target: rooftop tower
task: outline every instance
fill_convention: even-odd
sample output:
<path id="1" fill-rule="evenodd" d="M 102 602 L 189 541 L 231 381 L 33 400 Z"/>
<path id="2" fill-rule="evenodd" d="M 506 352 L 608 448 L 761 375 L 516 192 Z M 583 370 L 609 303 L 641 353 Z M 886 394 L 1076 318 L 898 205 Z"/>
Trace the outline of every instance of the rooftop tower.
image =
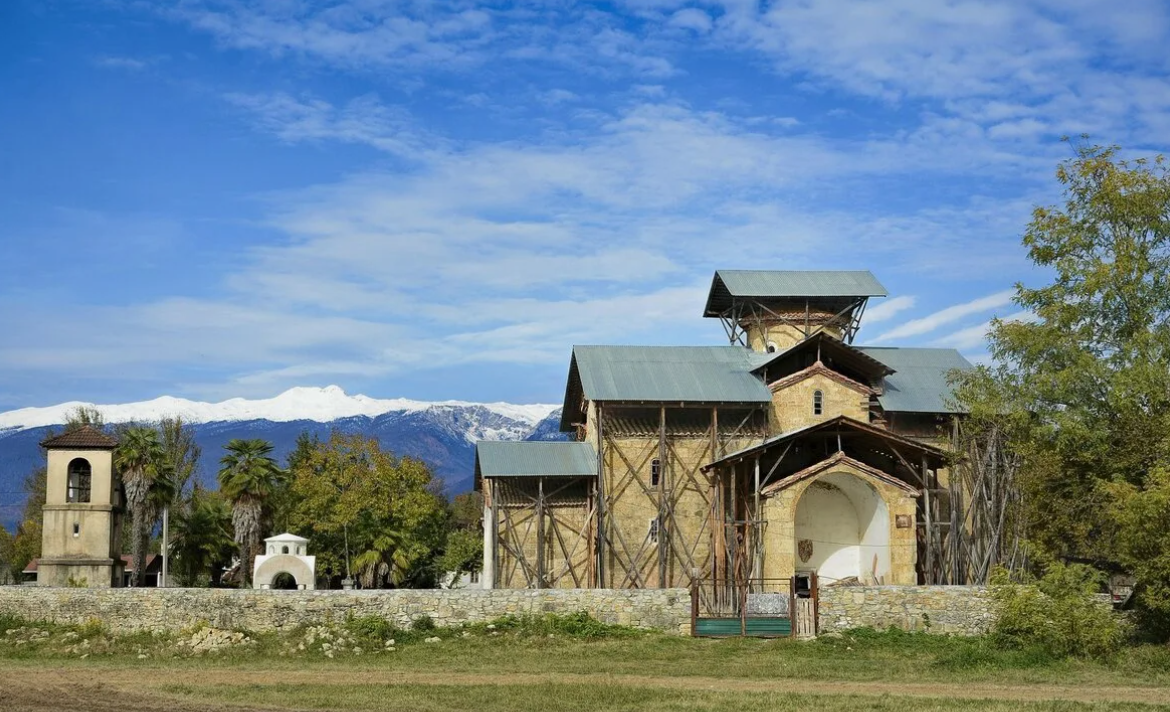
<path id="1" fill-rule="evenodd" d="M 887 291 L 869 271 L 797 271 L 719 270 L 715 273 L 703 316 L 720 319 L 731 343 L 749 347 L 758 352 L 778 352 L 786 350 L 819 331 L 823 331 L 847 343 L 851 343 L 859 328 L 862 315 L 870 297 L 887 297 Z"/>

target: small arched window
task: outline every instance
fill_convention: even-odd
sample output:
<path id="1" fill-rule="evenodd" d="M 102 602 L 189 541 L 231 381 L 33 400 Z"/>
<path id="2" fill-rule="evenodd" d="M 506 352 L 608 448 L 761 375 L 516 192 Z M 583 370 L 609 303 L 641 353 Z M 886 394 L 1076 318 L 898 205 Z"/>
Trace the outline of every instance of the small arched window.
<path id="1" fill-rule="evenodd" d="M 775 353 L 779 350 L 775 342 L 768 341 L 766 345 L 766 349 L 767 353 Z"/>
<path id="2" fill-rule="evenodd" d="M 289 548 L 286 544 L 286 546 L 282 546 L 282 550 L 281 553 L 284 554 L 289 554 Z"/>
<path id="3" fill-rule="evenodd" d="M 823 391 L 818 390 L 813 393 L 813 414 L 818 416 L 823 414 Z"/>
<path id="4" fill-rule="evenodd" d="M 91 496 L 91 466 L 85 458 L 76 458 L 69 463 L 68 472 L 67 503 L 89 503 Z"/>

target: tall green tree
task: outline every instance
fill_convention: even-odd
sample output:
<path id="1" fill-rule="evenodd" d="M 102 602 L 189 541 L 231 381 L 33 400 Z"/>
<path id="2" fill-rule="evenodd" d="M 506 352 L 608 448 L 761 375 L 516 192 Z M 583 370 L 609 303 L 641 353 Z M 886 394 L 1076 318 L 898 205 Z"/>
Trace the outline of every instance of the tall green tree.
<path id="1" fill-rule="evenodd" d="M 133 564 L 131 586 L 140 586 L 143 579 L 147 541 L 157 517 L 160 500 L 168 497 L 172 486 L 169 481 L 170 471 L 157 431 L 150 427 L 137 426 L 126 429 L 114 454 L 114 463 L 121 477 L 131 521 L 131 540 Z"/>
<path id="2" fill-rule="evenodd" d="M 172 482 L 175 498 L 185 497 L 190 491 L 193 484 L 192 480 L 202 453 L 201 447 L 196 443 L 194 427 L 180 416 L 163 417 L 157 424 L 165 459 L 172 474 Z"/>
<path id="3" fill-rule="evenodd" d="M 173 570 L 181 586 L 216 585 L 221 569 L 229 563 L 235 548 L 232 531 L 232 514 L 230 505 L 221 492 L 212 492 L 196 486 L 175 513 L 171 530 L 170 553 L 174 560 Z"/>
<path id="4" fill-rule="evenodd" d="M 1148 520 L 1133 514 L 1154 505 L 1167 483 L 1162 474 L 1170 465 L 1170 177 L 1164 158 L 1121 160 L 1117 147 L 1077 146 L 1074 157 L 1062 163 L 1055 174 L 1064 191 L 1063 204 L 1036 208 L 1022 240 L 1032 261 L 1050 281 L 1038 287 L 1017 286 L 1015 303 L 1030 315 L 1029 319 L 994 322 L 989 341 L 993 363 L 961 378 L 959 398 L 980 416 L 1000 419 L 1010 436 L 1007 444 L 1021 459 L 1019 481 L 1029 536 L 1040 553 L 1064 559 L 1091 560 L 1103 566 L 1122 565 L 1139 573 L 1147 585 L 1160 589 L 1170 612 L 1170 556 L 1153 566 L 1149 557 L 1152 550 L 1170 551 L 1170 527 L 1156 532 L 1138 524 Z"/>
<path id="5" fill-rule="evenodd" d="M 442 553 L 437 562 L 437 567 L 441 574 L 454 573 L 471 573 L 481 571 L 483 556 L 482 520 L 483 506 L 482 496 L 477 491 L 457 495 L 452 499 L 448 507 L 448 528 Z"/>
<path id="6" fill-rule="evenodd" d="M 245 588 L 250 580 L 252 559 L 259 550 L 265 502 L 279 486 L 283 473 L 271 455 L 273 448 L 271 444 L 261 439 L 234 439 L 225 446 L 226 454 L 220 459 L 221 467 L 218 474 L 220 489 L 232 504 L 232 520 L 235 540 L 240 547 L 241 565 L 241 579 Z"/>
<path id="7" fill-rule="evenodd" d="M 291 486 L 296 503 L 292 530 L 311 538 L 318 557 L 319 573 L 326 577 L 356 574 L 364 587 L 429 586 L 435 578 L 434 558 L 442 548 L 446 516 L 441 499 L 434 493 L 432 472 L 419 460 L 398 457 L 382 449 L 375 438 L 334 432 L 327 442 L 312 444 L 306 456 L 293 462 Z"/>

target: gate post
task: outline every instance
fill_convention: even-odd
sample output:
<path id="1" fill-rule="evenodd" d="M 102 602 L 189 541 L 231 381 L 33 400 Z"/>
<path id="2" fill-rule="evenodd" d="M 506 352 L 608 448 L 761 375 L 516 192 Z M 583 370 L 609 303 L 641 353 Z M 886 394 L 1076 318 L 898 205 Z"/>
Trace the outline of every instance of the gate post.
<path id="1" fill-rule="evenodd" d="M 790 624 L 790 637 L 796 638 L 797 626 L 797 604 L 795 584 L 795 577 L 789 578 L 790 598 L 789 602 Z"/>

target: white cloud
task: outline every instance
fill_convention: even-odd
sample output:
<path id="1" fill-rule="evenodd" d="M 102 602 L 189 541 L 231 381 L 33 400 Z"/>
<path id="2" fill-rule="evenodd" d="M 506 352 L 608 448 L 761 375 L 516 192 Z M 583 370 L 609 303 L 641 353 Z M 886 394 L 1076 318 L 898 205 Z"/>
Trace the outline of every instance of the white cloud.
<path id="1" fill-rule="evenodd" d="M 367 144 L 381 150 L 405 156 L 415 156 L 422 152 L 438 148 L 444 143 L 435 137 L 417 129 L 406 112 L 386 106 L 378 101 L 377 97 L 369 95 L 353 99 L 341 108 L 324 101 L 309 97 L 298 99 L 283 93 L 263 94 L 232 93 L 224 96 L 230 103 L 246 111 L 260 129 L 291 143 L 307 141 L 333 140 Z"/>
<path id="2" fill-rule="evenodd" d="M 93 62 L 96 66 L 111 69 L 119 69 L 133 71 L 140 71 L 148 67 L 150 63 L 148 61 L 131 57 L 107 56 L 101 56 L 94 59 Z"/>
<path id="3" fill-rule="evenodd" d="M 950 347 L 965 351 L 986 348 L 988 335 L 992 326 L 992 320 L 988 320 L 979 324 L 950 333 L 934 341 L 933 345 Z M 1035 315 L 1026 311 L 1020 311 L 1001 318 L 1002 322 L 1018 322 L 1035 320 Z"/>
<path id="4" fill-rule="evenodd" d="M 943 326 L 973 315 L 986 312 L 1010 304 L 1015 293 L 1014 289 L 999 292 L 945 308 L 923 317 L 909 321 L 876 337 L 872 343 L 877 343 L 929 333 Z"/>
<path id="5" fill-rule="evenodd" d="M 917 300 L 915 296 L 899 296 L 879 301 L 875 304 L 868 306 L 864 315 L 864 323 L 868 325 L 888 321 L 899 313 L 913 307 Z"/>
<path id="6" fill-rule="evenodd" d="M 281 239 L 225 257 L 233 267 L 215 297 L 174 297 L 123 309 L 90 307 L 47 319 L 35 307 L 0 316 L 0 332 L 25 334 L 35 347 L 0 350 L 0 367 L 17 374 L 66 369 L 100 378 L 147 377 L 167 369 L 188 374 L 186 391 L 203 397 L 264 394 L 314 376 L 360 388 L 361 381 L 419 369 L 492 362 L 562 367 L 572 343 L 719 343 L 719 329 L 699 319 L 711 271 L 720 267 L 822 268 L 889 251 L 970 273 L 978 260 L 969 245 L 992 251 L 1005 204 L 977 204 L 966 215 L 959 208 L 875 217 L 854 204 L 847 210 L 814 210 L 807 199 L 819 192 L 869 184 L 873 175 L 914 177 L 952 170 L 935 152 L 891 141 L 829 141 L 818 136 L 768 132 L 723 115 L 674 104 L 640 104 L 599 120 L 593 132 L 569 142 L 557 135 L 519 142 L 453 145 L 427 151 L 412 119 L 369 100 L 336 107 L 321 100 L 276 94 L 232 97 L 266 131 L 286 141 L 355 141 L 412 155 L 409 171 L 369 171 L 313 188 L 265 196 L 263 224 Z M 909 309 L 910 297 L 897 297 L 871 310 L 869 322 Z M 957 267 L 952 253 L 961 247 L 968 260 Z M 200 373 L 216 372 L 214 385 L 201 384 Z M 226 384 L 217 375 L 225 370 L 235 378 Z"/>
<path id="7" fill-rule="evenodd" d="M 670 26 L 691 30 L 700 34 L 704 34 L 710 31 L 714 24 L 710 16 L 702 10 L 695 8 L 688 8 L 677 11 L 673 14 L 668 22 Z"/>

